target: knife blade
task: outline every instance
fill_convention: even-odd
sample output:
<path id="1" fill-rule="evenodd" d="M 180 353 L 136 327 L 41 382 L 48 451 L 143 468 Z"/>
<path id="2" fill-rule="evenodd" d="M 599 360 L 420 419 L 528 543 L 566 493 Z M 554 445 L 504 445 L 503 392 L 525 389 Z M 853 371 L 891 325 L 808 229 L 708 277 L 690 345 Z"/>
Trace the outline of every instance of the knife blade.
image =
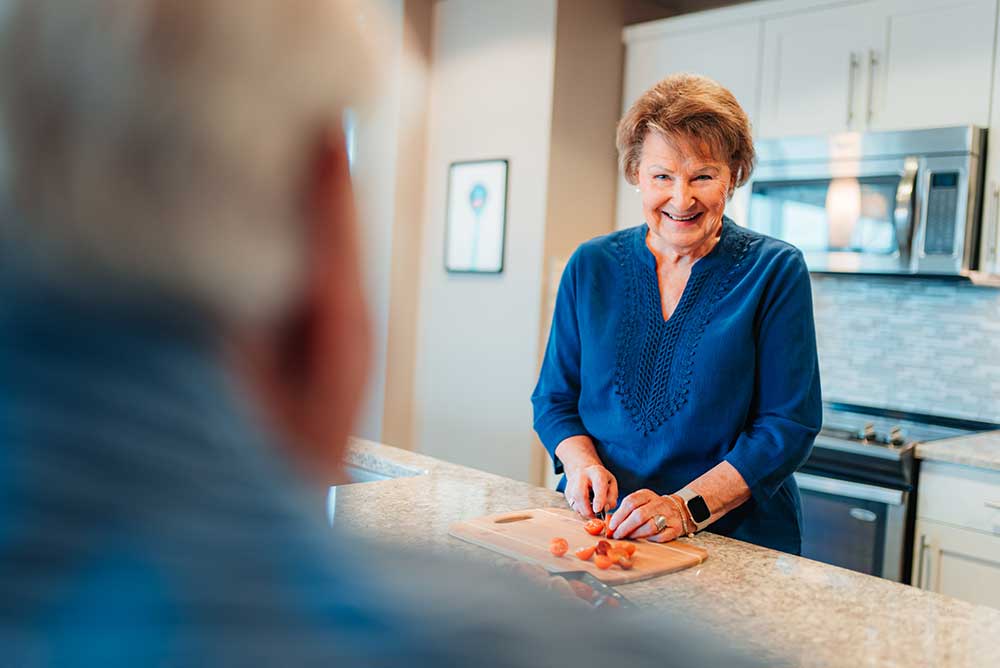
<path id="1" fill-rule="evenodd" d="M 625 609 L 637 607 L 633 603 L 623 596 L 613 587 L 603 582 L 586 571 L 567 571 L 554 573 L 554 576 L 561 577 L 568 581 L 577 580 L 589 586 L 595 594 L 588 602 L 594 607 L 617 607 Z M 614 600 L 615 603 L 608 604 L 608 600 Z"/>

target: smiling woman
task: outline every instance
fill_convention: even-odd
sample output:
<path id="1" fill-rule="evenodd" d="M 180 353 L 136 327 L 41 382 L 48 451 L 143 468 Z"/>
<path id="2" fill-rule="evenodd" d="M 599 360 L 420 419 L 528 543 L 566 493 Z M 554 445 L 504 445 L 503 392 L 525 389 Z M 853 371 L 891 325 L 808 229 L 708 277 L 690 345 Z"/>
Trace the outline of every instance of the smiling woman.
<path id="1" fill-rule="evenodd" d="M 608 523 L 616 536 L 665 541 L 712 526 L 712 531 L 794 553 L 800 552 L 800 502 L 792 474 L 807 457 L 821 420 L 821 401 L 809 278 L 800 252 L 790 245 L 738 227 L 723 214 L 729 197 L 750 177 L 755 157 L 748 118 L 729 91 L 706 77 L 684 74 L 666 78 L 639 98 L 618 125 L 618 145 L 623 175 L 641 194 L 645 223 L 584 243 L 571 258 L 562 277 L 546 355 L 533 397 L 536 431 L 553 458 L 556 472 L 566 473 L 559 485 L 571 507 L 585 517 L 618 506 Z"/>

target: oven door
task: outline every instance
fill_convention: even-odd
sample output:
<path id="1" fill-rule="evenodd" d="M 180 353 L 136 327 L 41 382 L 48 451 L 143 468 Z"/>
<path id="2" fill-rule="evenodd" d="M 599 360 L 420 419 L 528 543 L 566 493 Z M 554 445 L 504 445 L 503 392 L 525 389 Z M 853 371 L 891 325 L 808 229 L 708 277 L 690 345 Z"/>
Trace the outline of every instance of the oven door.
<path id="1" fill-rule="evenodd" d="M 752 186 L 747 227 L 788 242 L 801 249 L 810 270 L 820 272 L 913 273 L 915 223 L 920 212 L 916 210 L 914 195 L 921 161 L 915 157 L 888 159 L 775 163 L 759 166 Z"/>
<path id="2" fill-rule="evenodd" d="M 857 571 L 897 581 L 904 581 L 904 550 L 908 493 L 904 491 L 837 479 L 832 477 L 799 472 L 794 475 L 801 494 L 803 515 L 802 556 Z"/>

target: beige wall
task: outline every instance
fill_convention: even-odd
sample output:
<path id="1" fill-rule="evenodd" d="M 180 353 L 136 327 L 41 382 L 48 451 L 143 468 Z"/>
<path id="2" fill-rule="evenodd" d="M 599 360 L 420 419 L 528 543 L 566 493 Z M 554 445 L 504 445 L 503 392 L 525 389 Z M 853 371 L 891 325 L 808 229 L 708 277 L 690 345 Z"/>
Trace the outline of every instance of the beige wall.
<path id="1" fill-rule="evenodd" d="M 381 441 L 399 447 L 413 449 L 413 392 L 418 319 L 423 217 L 429 92 L 434 0 L 403 0 L 404 20 L 402 74 L 400 82 L 400 123 L 394 209 L 391 232 L 392 240 L 388 329 L 387 336 L 385 388 Z"/>
<path id="2" fill-rule="evenodd" d="M 414 401 L 415 448 L 428 454 L 522 480 L 533 477 L 530 400 L 537 356 L 542 258 L 545 221 L 555 33 L 556 0 L 441 0 L 434 8 L 434 39 L 424 216 L 424 227 Z M 448 166 L 452 161 L 501 158 L 509 159 L 508 207 L 504 272 L 496 275 L 446 274 L 443 265 L 444 224 Z"/>
<path id="3" fill-rule="evenodd" d="M 533 432 L 530 400 L 552 305 L 548 296 L 549 276 L 582 240 L 613 230 L 615 186 L 614 126 L 620 109 L 621 71 L 621 14 L 619 0 L 440 0 L 433 7 L 431 68 L 422 215 L 412 220 L 401 202 L 408 169 L 398 172 L 393 264 L 411 262 L 400 239 L 407 224 L 420 231 L 419 281 L 405 282 L 409 271 L 394 265 L 389 336 L 389 364 L 384 439 L 441 458 L 523 480 L 542 482 L 545 465 Z M 504 272 L 497 275 L 447 274 L 444 269 L 443 252 L 448 167 L 451 161 L 505 158 L 510 164 Z M 406 407 L 405 368 L 408 353 L 413 352 L 412 402 Z M 417 335 L 412 350 L 405 347 L 407 328 L 415 317 Z M 406 441 L 407 423 L 411 424 L 411 441 Z"/>
<path id="4" fill-rule="evenodd" d="M 623 8 L 618 0 L 562 0 L 558 11 L 552 126 L 548 173 L 549 182 L 543 257 L 545 264 L 539 351 L 543 356 L 557 287 L 563 266 L 577 246 L 585 240 L 614 231 L 617 176 L 617 154 L 615 146 L 615 129 L 620 115 L 624 50 L 622 42 Z M 538 442 L 534 462 L 536 480 L 554 484 L 549 457 Z"/>
<path id="5" fill-rule="evenodd" d="M 354 433 L 363 437 L 381 440 L 387 360 L 386 353 L 388 333 L 393 211 L 384 202 L 394 202 L 400 135 L 401 84 L 403 77 L 403 0 L 375 0 L 367 8 L 368 15 L 362 18 L 368 29 L 377 31 L 379 43 L 385 45 L 380 54 L 383 77 L 375 100 L 358 111 L 356 130 L 356 148 L 353 172 L 361 235 L 365 285 L 373 327 L 372 369 L 362 412 L 355 426 Z"/>

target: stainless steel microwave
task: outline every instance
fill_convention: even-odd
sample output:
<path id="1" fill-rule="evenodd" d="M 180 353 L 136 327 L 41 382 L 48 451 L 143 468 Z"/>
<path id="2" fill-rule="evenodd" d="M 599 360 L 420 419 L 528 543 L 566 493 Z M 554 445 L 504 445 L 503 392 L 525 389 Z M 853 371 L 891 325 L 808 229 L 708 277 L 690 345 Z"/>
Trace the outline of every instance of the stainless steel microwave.
<path id="1" fill-rule="evenodd" d="M 887 274 L 921 274 L 962 276 L 977 268 L 985 141 L 985 130 L 970 126 L 904 131 L 838 134 L 824 137 L 797 137 L 757 142 L 758 166 L 754 174 L 746 226 L 791 243 L 801 249 L 811 271 Z"/>

